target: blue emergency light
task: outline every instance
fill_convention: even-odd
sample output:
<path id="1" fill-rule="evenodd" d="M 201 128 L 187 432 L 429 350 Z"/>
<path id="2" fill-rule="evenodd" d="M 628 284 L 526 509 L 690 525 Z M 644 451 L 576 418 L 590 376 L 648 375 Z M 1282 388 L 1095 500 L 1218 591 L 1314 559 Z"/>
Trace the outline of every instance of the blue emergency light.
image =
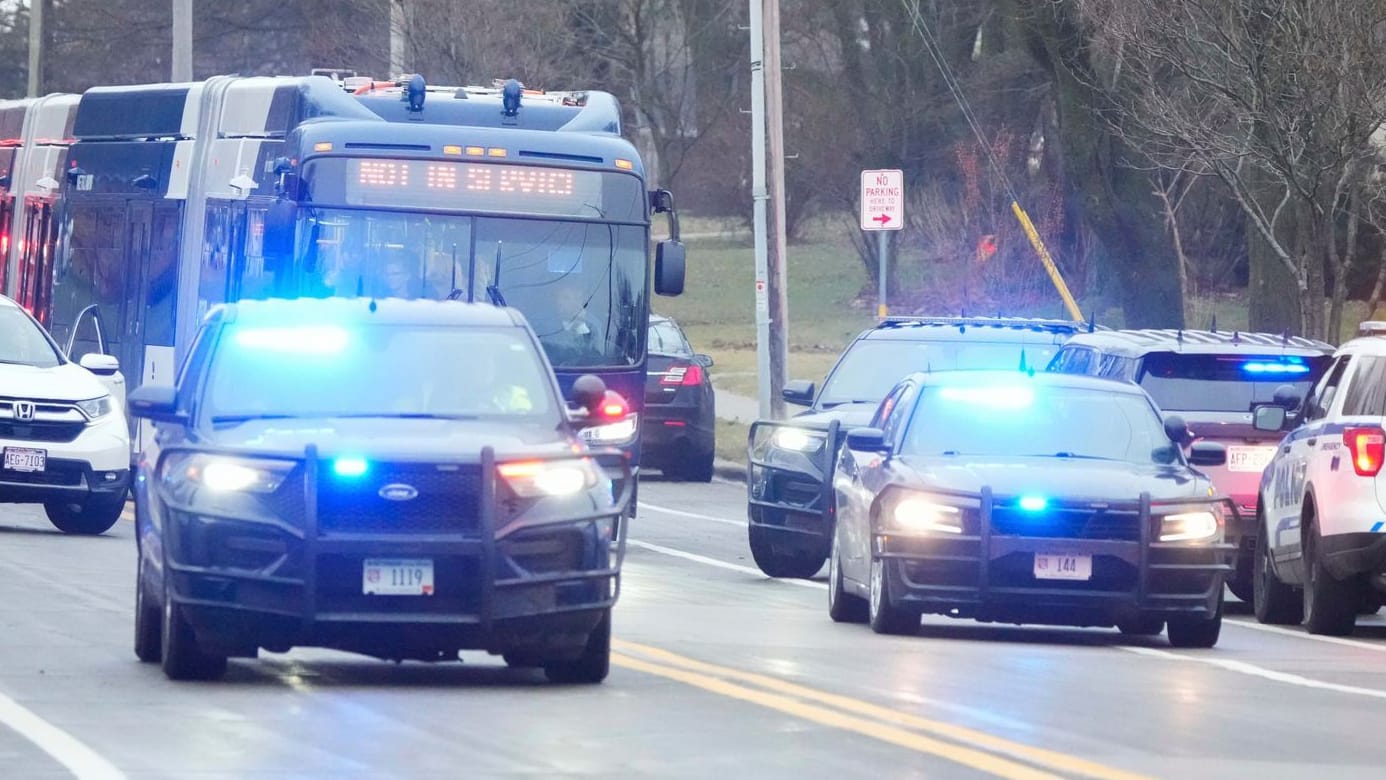
<path id="1" fill-rule="evenodd" d="M 364 458 L 356 457 L 338 457 L 333 462 L 333 472 L 337 475 L 343 477 L 359 477 L 366 473 L 368 469 L 368 464 Z"/>
<path id="2" fill-rule="evenodd" d="M 1242 364 L 1242 370 L 1250 374 L 1273 375 L 1302 374 L 1309 373 L 1310 368 L 1301 362 L 1257 361 L 1252 361 Z"/>
<path id="3" fill-rule="evenodd" d="M 1047 507 L 1048 503 L 1045 497 L 1037 495 L 1025 495 L 1019 499 L 1018 504 L 1021 509 L 1028 512 L 1039 512 L 1044 511 Z"/>

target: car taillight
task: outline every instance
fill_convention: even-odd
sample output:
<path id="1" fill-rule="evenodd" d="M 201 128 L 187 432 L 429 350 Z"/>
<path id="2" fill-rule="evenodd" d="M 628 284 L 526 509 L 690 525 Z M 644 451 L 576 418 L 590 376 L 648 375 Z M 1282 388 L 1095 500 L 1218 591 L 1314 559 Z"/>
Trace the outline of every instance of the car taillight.
<path id="1" fill-rule="evenodd" d="M 696 364 L 671 367 L 661 381 L 662 385 L 696 386 L 701 384 L 703 380 L 702 367 Z"/>
<path id="2" fill-rule="evenodd" d="M 1343 440 L 1350 453 L 1355 471 L 1359 476 L 1374 477 L 1379 473 L 1386 459 L 1386 431 L 1378 427 L 1349 427 L 1343 431 Z"/>

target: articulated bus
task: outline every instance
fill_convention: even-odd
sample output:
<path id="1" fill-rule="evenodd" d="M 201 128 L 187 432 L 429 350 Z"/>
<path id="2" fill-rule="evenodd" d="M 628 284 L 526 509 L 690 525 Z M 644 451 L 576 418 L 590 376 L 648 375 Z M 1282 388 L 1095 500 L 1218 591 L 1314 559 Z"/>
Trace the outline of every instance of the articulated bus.
<path id="1" fill-rule="evenodd" d="M 530 110 L 516 90 L 476 91 L 468 104 L 502 117 L 491 127 L 387 121 L 324 75 L 303 77 L 216 77 L 200 83 L 90 88 L 77 103 L 59 196 L 56 259 L 36 290 L 55 336 L 76 357 L 98 349 L 118 356 L 131 384 L 170 380 L 205 311 L 216 303 L 247 298 L 310 296 L 424 297 L 490 301 L 520 308 L 535 327 L 565 388 L 581 373 L 597 373 L 630 404 L 626 413 L 590 430 L 594 440 L 623 447 L 638 459 L 638 420 L 643 393 L 650 290 L 673 295 L 682 291 L 684 258 L 669 193 L 647 191 L 635 147 L 620 137 L 617 102 L 605 93 L 576 93 L 555 106 L 570 117 L 551 130 L 520 126 Z M 651 263 L 650 220 L 666 212 L 675 238 L 658 244 Z M 422 105 L 422 87 L 403 91 L 403 99 Z M 552 113 L 555 104 L 534 104 L 534 114 Z"/>

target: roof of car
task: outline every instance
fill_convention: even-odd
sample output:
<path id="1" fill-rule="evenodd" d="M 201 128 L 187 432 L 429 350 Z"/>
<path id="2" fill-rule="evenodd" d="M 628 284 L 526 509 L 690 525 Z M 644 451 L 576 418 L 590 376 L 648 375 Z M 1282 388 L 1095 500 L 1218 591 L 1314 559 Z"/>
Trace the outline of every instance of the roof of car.
<path id="1" fill-rule="evenodd" d="M 21 308 L 17 302 L 10 298 L 0 293 L 0 307 Z"/>
<path id="2" fill-rule="evenodd" d="M 1010 370 L 948 370 L 929 372 L 915 372 L 910 376 L 925 385 L 935 386 L 968 387 L 1019 385 L 1089 389 L 1095 389 L 1107 392 L 1144 395 L 1146 391 L 1138 385 L 1124 381 L 1089 375 L 1052 372 L 1033 372 Z"/>
<path id="3" fill-rule="evenodd" d="M 1051 340 L 1056 337 L 1066 338 L 1089 329 L 1088 323 L 1065 320 L 1037 318 L 964 316 L 954 317 L 922 317 L 888 317 L 861 335 L 861 338 L 911 340 L 976 340 L 1033 341 L 1039 338 Z"/>
<path id="4" fill-rule="evenodd" d="M 484 303 L 423 299 L 375 298 L 316 298 L 245 300 L 216 306 L 207 315 L 206 322 L 236 322 L 240 324 L 340 324 L 363 323 L 403 325 L 434 324 L 470 326 L 521 326 L 526 322 L 518 310 Z"/>
<path id="5" fill-rule="evenodd" d="M 1261 332 L 1161 329 L 1127 329 L 1078 334 L 1068 344 L 1086 346 L 1106 352 L 1132 357 L 1137 357 L 1153 352 L 1177 352 L 1193 354 L 1226 354 L 1230 352 L 1246 352 L 1288 354 L 1312 356 L 1332 354 L 1335 348 L 1326 342 L 1303 337 Z"/>

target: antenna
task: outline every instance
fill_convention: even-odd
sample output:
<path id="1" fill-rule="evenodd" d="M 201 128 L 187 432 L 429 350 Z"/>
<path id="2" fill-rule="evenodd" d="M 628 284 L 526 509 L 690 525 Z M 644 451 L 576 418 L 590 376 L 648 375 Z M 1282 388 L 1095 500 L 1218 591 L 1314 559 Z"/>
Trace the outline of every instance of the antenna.
<path id="1" fill-rule="evenodd" d="M 487 287 L 488 296 L 492 304 L 505 307 L 506 303 L 499 287 L 501 261 L 503 252 L 503 241 L 497 240 L 492 281 Z"/>
<path id="2" fill-rule="evenodd" d="M 1232 344 L 1240 344 L 1240 334 L 1238 330 L 1234 330 L 1232 338 Z"/>
<path id="3" fill-rule="evenodd" d="M 1095 322 L 1096 318 L 1095 311 L 1090 313 L 1087 330 L 1088 333 L 1092 333 L 1095 332 Z"/>
<path id="4" fill-rule="evenodd" d="M 1178 344 L 1182 345 L 1183 339 L 1182 327 L 1177 330 L 1176 335 L 1176 339 Z"/>
<path id="5" fill-rule="evenodd" d="M 358 274 L 358 282 L 356 292 L 356 297 L 364 297 L 364 279 L 362 274 Z"/>
<path id="6" fill-rule="evenodd" d="M 1210 328 L 1210 332 L 1217 333 L 1217 324 L 1216 311 L 1211 316 Z"/>

